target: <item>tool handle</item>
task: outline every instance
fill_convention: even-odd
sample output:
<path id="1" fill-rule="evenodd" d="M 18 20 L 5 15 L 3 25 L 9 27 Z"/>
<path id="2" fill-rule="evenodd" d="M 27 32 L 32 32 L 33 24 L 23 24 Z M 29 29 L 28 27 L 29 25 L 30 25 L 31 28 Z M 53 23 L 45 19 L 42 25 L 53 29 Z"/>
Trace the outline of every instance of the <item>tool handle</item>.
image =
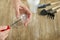
<path id="1" fill-rule="evenodd" d="M 0 30 L 0 32 L 3 32 L 10 29 L 10 28 L 9 24 L 6 29 L 4 29 Z"/>
<path id="2" fill-rule="evenodd" d="M 48 4 L 44 4 L 38 5 L 38 8 L 46 8 L 46 7 L 51 5 L 49 2 Z"/>
<path id="3" fill-rule="evenodd" d="M 8 25 L 6 29 L 4 29 L 0 30 L 0 32 L 3 32 L 11 28 L 9 27 L 12 26 L 21 20 L 22 19 L 20 19 L 16 21 L 10 25 Z"/>
<path id="4" fill-rule="evenodd" d="M 52 4 L 49 3 L 47 4 L 44 5 L 46 6 L 50 6 Z"/>

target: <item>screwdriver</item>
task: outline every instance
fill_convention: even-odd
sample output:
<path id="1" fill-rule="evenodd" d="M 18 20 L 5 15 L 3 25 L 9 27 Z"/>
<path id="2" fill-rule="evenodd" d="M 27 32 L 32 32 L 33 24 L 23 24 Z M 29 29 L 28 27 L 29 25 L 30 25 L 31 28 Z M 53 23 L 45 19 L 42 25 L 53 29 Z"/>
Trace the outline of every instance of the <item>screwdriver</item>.
<path id="1" fill-rule="evenodd" d="M 60 11 L 60 10 L 59 10 L 60 6 L 55 6 L 57 7 L 51 8 L 46 10 L 46 9 L 41 10 L 40 15 L 44 16 L 47 15 L 50 17 L 52 18 L 50 19 L 54 19 L 55 13 L 57 13 L 59 11 Z"/>
<path id="2" fill-rule="evenodd" d="M 52 3 L 42 4 L 38 5 L 38 8 L 47 8 L 45 7 L 53 5 L 59 3 L 60 3 L 60 1 Z"/>
<path id="3" fill-rule="evenodd" d="M 6 31 L 6 30 L 10 29 L 10 26 L 12 26 L 22 20 L 20 19 L 16 21 L 10 25 L 7 25 L 7 28 L 5 29 L 0 30 L 0 32 Z"/>
<path id="4" fill-rule="evenodd" d="M 24 14 L 22 14 L 22 15 L 18 20 L 13 23 L 9 25 L 8 24 L 6 29 L 4 29 L 0 30 L 0 32 L 6 31 L 6 30 L 10 29 L 10 26 L 12 26 L 19 22 L 26 20 L 27 16 Z"/>

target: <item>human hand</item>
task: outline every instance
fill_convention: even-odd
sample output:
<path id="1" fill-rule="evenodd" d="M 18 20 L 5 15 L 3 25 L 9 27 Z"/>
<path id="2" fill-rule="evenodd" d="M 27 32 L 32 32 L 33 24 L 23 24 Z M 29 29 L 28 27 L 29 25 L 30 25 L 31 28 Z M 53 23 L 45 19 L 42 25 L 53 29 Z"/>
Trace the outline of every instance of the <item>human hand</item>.
<path id="1" fill-rule="evenodd" d="M 10 30 L 11 29 L 7 27 L 9 26 L 0 26 L 0 40 L 5 40 L 6 37 L 7 39 L 8 34 Z M 7 30 L 4 30 L 5 29 Z"/>
<path id="2" fill-rule="evenodd" d="M 28 7 L 24 5 L 21 1 L 17 0 L 15 2 L 16 5 L 15 6 L 16 16 L 18 19 L 21 15 L 22 14 L 26 14 L 27 16 L 27 20 L 25 20 L 24 24 L 26 27 L 29 22 L 31 18 L 32 14 L 28 8 Z"/>

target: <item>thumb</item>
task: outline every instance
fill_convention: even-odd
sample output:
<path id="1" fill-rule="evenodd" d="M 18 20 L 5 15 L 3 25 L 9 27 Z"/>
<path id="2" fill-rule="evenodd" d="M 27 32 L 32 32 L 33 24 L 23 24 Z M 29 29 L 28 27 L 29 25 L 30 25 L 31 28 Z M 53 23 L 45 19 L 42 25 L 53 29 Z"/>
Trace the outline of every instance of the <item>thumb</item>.
<path id="1" fill-rule="evenodd" d="M 29 22 L 29 19 L 28 19 L 24 22 L 24 26 L 27 26 Z"/>

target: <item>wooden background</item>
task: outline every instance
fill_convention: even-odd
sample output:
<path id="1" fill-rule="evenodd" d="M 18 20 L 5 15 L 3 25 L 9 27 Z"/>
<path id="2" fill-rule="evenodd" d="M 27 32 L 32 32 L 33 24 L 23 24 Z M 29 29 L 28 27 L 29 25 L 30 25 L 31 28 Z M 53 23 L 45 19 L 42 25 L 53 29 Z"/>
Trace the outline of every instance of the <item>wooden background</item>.
<path id="1" fill-rule="evenodd" d="M 11 27 L 11 29 L 9 35 L 6 40 L 60 40 L 60 13 L 59 12 L 55 14 L 55 19 L 53 20 L 49 18 L 46 17 L 48 16 L 42 16 L 38 14 L 39 13 L 41 9 L 38 9 L 38 12 L 35 14 L 32 15 L 32 20 L 31 18 L 30 22 L 27 27 L 23 27 L 25 26 L 21 24 L 22 25 L 18 24 L 17 24 Z M 12 4 L 12 0 L 0 0 L 0 25 L 9 25 L 15 21 L 15 11 Z M 41 0 L 41 4 L 44 3 L 55 2 L 60 0 Z M 25 2 L 26 6 L 27 4 L 26 0 L 22 0 L 24 4 Z M 57 6 L 57 5 L 58 4 L 51 6 L 53 7 Z M 52 7 L 48 7 L 46 8 L 50 8 Z M 59 4 L 60 4 L 59 2 L 58 6 Z"/>

